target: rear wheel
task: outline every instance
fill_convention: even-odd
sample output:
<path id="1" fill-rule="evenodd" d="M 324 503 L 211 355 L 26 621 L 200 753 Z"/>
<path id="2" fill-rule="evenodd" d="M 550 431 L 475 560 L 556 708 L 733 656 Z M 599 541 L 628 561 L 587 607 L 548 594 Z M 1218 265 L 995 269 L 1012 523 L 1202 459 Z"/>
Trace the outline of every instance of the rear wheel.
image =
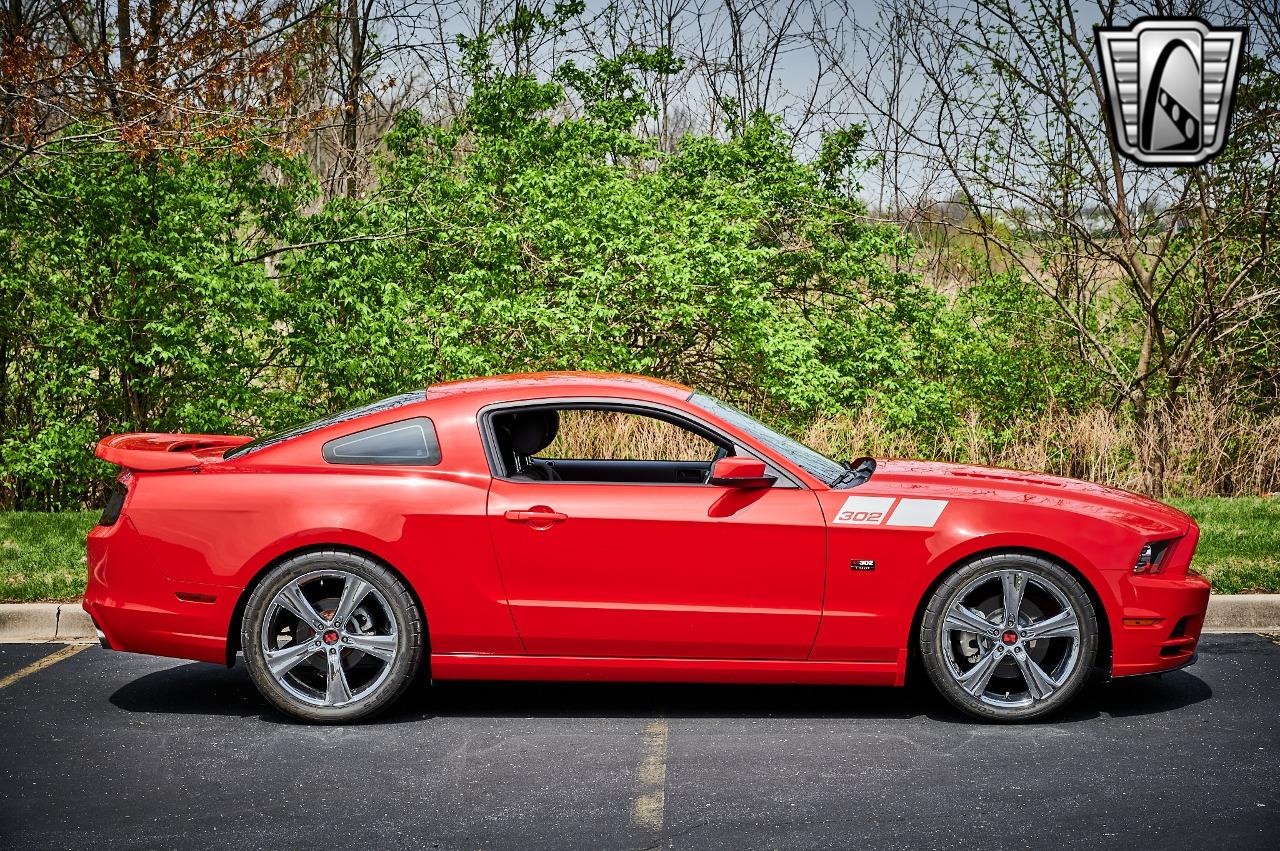
<path id="1" fill-rule="evenodd" d="M 1051 713 L 1069 702 L 1088 679 L 1097 652 L 1098 630 L 1095 612 L 1084 588 L 1069 572 L 1051 561 L 1031 555 L 1010 553 L 984 557 L 957 570 L 933 593 L 923 617 L 919 640 L 923 664 L 937 690 L 961 711 L 986 720 L 1013 722 L 1030 720 Z"/>
<path id="2" fill-rule="evenodd" d="M 241 642 L 248 668 L 258 690 L 279 709 L 299 719 L 323 723 L 349 722 L 368 717 L 386 708 L 409 687 L 421 662 L 423 643 L 422 617 L 408 589 L 393 573 L 369 558 L 340 550 L 297 555 L 271 571 L 253 592 L 246 607 Z"/>

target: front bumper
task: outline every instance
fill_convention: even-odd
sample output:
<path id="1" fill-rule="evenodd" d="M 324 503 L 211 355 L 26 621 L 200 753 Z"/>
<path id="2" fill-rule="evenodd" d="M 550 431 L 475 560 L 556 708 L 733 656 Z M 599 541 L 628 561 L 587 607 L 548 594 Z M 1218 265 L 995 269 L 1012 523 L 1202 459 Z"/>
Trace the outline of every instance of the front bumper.
<path id="1" fill-rule="evenodd" d="M 1184 578 L 1170 578 L 1159 575 L 1129 577 L 1125 584 L 1119 623 L 1112 623 L 1112 677 L 1121 677 L 1168 671 L 1188 666 L 1194 661 L 1210 593 L 1209 583 L 1198 574 L 1189 571 Z"/>

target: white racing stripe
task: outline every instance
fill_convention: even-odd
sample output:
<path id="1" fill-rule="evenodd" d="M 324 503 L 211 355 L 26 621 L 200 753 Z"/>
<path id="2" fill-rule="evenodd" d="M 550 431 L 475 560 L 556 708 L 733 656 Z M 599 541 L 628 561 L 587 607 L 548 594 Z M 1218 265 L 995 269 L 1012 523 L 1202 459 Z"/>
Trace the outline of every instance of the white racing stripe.
<path id="1" fill-rule="evenodd" d="M 849 496 L 832 519 L 832 524 L 932 528 L 948 504 L 949 500 L 861 496 Z"/>
<path id="2" fill-rule="evenodd" d="M 893 497 L 872 497 L 850 496 L 838 512 L 832 522 L 837 523 L 856 525 L 879 525 L 883 522 L 895 500 Z"/>
<path id="3" fill-rule="evenodd" d="M 933 527 L 949 501 L 943 500 L 902 498 L 886 522 L 887 526 L 904 526 Z"/>

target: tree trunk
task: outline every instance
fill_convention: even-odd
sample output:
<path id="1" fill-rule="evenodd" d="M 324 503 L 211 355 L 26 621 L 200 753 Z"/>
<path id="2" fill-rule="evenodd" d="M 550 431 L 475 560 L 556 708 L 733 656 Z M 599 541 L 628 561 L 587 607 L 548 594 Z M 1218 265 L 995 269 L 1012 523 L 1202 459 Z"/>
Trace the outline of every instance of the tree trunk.
<path id="1" fill-rule="evenodd" d="M 132 73 L 134 65 L 134 56 L 131 29 L 131 6 L 129 0 L 118 0 L 116 20 L 119 51 L 120 68 L 127 75 Z"/>
<path id="2" fill-rule="evenodd" d="M 1150 368 L 1156 332 L 1154 319 L 1149 315 L 1145 324 L 1142 344 L 1135 372 L 1135 382 L 1131 396 L 1138 435 L 1140 461 L 1143 475 L 1142 491 L 1155 498 L 1159 498 L 1163 491 L 1164 466 L 1167 450 L 1163 444 L 1163 431 L 1160 414 L 1153 409 L 1157 407 L 1151 397 L 1151 386 L 1147 373 Z"/>
<path id="3" fill-rule="evenodd" d="M 360 87 L 364 72 L 364 51 L 365 33 L 361 18 L 358 0 L 348 0 L 347 7 L 348 30 L 350 49 L 349 75 L 344 100 L 343 133 L 344 181 L 343 194 L 353 198 L 358 190 L 357 169 L 359 135 Z"/>

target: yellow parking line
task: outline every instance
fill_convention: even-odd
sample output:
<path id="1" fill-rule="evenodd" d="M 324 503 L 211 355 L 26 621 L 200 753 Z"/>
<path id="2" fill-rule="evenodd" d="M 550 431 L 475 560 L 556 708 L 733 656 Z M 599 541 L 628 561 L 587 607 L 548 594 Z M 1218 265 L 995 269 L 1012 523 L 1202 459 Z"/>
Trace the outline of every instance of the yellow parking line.
<path id="1" fill-rule="evenodd" d="M 66 646 L 1 679 L 0 680 L 0 689 L 7 687 L 29 675 L 42 669 L 53 665 L 91 646 L 86 644 L 79 644 Z"/>
<path id="2" fill-rule="evenodd" d="M 631 820 L 633 825 L 653 830 L 662 830 L 665 818 L 665 787 L 667 771 L 668 739 L 668 725 L 665 719 L 660 718 L 651 722 L 645 729 L 643 750 L 638 772 L 638 793 L 632 804 Z"/>

